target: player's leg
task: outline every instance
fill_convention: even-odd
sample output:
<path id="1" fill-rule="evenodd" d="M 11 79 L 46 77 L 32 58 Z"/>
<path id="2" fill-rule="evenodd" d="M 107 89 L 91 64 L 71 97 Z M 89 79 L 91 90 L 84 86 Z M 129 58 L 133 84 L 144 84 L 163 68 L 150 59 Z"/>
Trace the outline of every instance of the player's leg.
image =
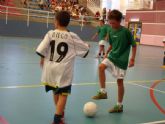
<path id="1" fill-rule="evenodd" d="M 65 107 L 67 100 L 68 95 L 71 93 L 71 85 L 66 87 L 60 88 L 56 88 L 58 89 L 54 90 L 54 95 L 55 95 L 54 99 L 56 104 L 56 110 L 54 118 L 54 123 L 52 124 L 64 124 L 64 115 Z M 55 96 L 59 95 L 58 96 L 58 97 Z"/>
<path id="2" fill-rule="evenodd" d="M 106 65 L 102 64 L 100 64 L 99 67 L 99 80 L 101 89 L 105 89 L 106 87 L 106 83 L 105 85 L 106 78 L 105 73 Z"/>
<path id="3" fill-rule="evenodd" d="M 99 41 L 99 50 L 98 57 L 102 57 L 101 56 L 103 52 L 104 44 L 105 43 L 104 40 L 100 40 L 102 41 Z"/>
<path id="4" fill-rule="evenodd" d="M 102 53 L 101 46 L 100 44 L 99 47 L 99 52 L 97 56 L 97 58 L 101 57 L 101 51 Z"/>
<path id="5" fill-rule="evenodd" d="M 105 46 L 103 44 L 103 51 L 102 49 L 103 53 L 103 58 L 105 55 Z"/>
<path id="6" fill-rule="evenodd" d="M 103 63 L 102 62 L 99 66 L 99 76 L 100 90 L 97 95 L 92 97 L 92 98 L 96 100 L 103 99 L 107 99 L 107 93 L 105 89 L 106 87 L 105 81 L 106 83 L 106 78 L 105 71 L 107 67 L 107 65 Z M 107 61 L 109 61 L 108 58 Z"/>
<path id="7" fill-rule="evenodd" d="M 59 95 L 56 95 L 53 90 L 53 98 L 55 107 L 57 108 L 58 98 L 59 100 Z M 64 111 L 65 111 L 64 109 L 62 116 L 63 121 L 64 119 Z"/>
<path id="8" fill-rule="evenodd" d="M 100 45 L 101 53 L 101 55 L 99 56 L 104 57 L 104 53 L 105 53 L 104 49 L 104 45 Z"/>
<path id="9" fill-rule="evenodd" d="M 63 112 L 64 112 L 67 100 L 67 97 L 69 96 L 60 94 L 58 100 L 56 107 L 56 110 L 54 118 L 54 123 L 52 124 L 63 124 L 62 120 Z"/>
<path id="10" fill-rule="evenodd" d="M 56 95 L 53 90 L 53 98 L 55 107 L 57 106 L 58 98 L 59 100 L 59 95 Z"/>
<path id="11" fill-rule="evenodd" d="M 123 79 L 117 79 L 118 91 L 118 105 L 122 105 L 124 94 L 124 86 Z"/>
<path id="12" fill-rule="evenodd" d="M 108 111 L 111 113 L 119 113 L 123 112 L 123 103 L 122 105 L 124 94 L 124 83 L 123 83 L 125 75 L 126 75 L 126 70 L 120 69 L 118 66 L 117 68 L 114 64 L 112 71 L 113 70 L 114 77 L 118 78 L 117 79 L 118 91 L 118 99 L 117 103 L 113 108 Z"/>
<path id="13" fill-rule="evenodd" d="M 64 111 L 67 100 L 67 97 L 69 96 L 65 95 L 59 95 L 59 97 L 56 110 L 56 114 L 61 115 L 62 115 L 63 111 Z"/>
<path id="14" fill-rule="evenodd" d="M 110 108 L 109 113 L 119 113 L 123 112 L 123 103 L 122 105 L 124 94 L 124 86 L 123 79 L 117 79 L 118 91 L 118 101 L 116 105 L 111 109 Z"/>

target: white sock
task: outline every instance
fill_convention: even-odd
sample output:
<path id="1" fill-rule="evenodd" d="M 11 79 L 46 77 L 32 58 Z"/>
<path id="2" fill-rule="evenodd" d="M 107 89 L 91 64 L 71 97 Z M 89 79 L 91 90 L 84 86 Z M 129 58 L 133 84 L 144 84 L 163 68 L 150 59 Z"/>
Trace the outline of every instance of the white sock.
<path id="1" fill-rule="evenodd" d="M 118 107 L 119 106 L 122 106 L 123 104 L 119 102 L 117 102 Z"/>
<path id="2" fill-rule="evenodd" d="M 105 88 L 101 88 L 100 91 L 102 93 L 106 93 L 106 92 Z"/>

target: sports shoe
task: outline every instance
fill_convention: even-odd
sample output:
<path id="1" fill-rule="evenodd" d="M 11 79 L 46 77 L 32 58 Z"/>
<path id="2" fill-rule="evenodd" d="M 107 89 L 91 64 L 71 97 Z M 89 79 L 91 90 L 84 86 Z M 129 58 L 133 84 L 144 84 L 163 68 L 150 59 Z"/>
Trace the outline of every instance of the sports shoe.
<path id="1" fill-rule="evenodd" d="M 65 124 L 62 120 L 59 124 Z M 53 122 L 52 124 L 57 124 Z"/>
<path id="2" fill-rule="evenodd" d="M 99 91 L 97 95 L 92 97 L 92 99 L 98 100 L 103 99 L 107 99 L 108 97 L 107 98 L 107 93 L 100 92 Z"/>
<path id="3" fill-rule="evenodd" d="M 119 106 L 120 105 L 115 105 L 111 110 L 110 108 L 109 113 L 119 113 L 123 112 L 123 105 Z"/>
<path id="4" fill-rule="evenodd" d="M 65 112 L 63 112 L 61 120 L 64 122 L 65 116 Z"/>
<path id="5" fill-rule="evenodd" d="M 63 112 L 62 115 L 61 122 L 58 124 L 65 124 L 64 115 L 65 117 L 65 112 Z M 51 124 L 56 124 L 54 122 Z"/>

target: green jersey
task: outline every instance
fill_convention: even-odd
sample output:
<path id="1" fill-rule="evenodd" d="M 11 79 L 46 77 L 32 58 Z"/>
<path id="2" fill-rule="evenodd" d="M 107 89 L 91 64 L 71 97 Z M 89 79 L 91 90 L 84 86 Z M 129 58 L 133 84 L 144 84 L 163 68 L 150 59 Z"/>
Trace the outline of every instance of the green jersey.
<path id="1" fill-rule="evenodd" d="M 130 52 L 130 47 L 132 46 L 136 46 L 136 43 L 131 33 L 127 28 L 123 27 L 121 27 L 121 28 L 117 30 L 113 29 L 112 28 L 109 32 L 109 42 L 112 47 L 112 49 L 108 56 L 108 58 L 112 63 L 113 61 L 114 65 L 124 70 L 126 70 L 128 65 L 129 56 Z"/>
<path id="2" fill-rule="evenodd" d="M 98 26 L 97 28 L 97 32 L 99 36 L 99 39 L 100 41 L 105 39 L 106 36 L 110 29 L 110 26 L 108 25 L 104 25 L 102 26 Z"/>

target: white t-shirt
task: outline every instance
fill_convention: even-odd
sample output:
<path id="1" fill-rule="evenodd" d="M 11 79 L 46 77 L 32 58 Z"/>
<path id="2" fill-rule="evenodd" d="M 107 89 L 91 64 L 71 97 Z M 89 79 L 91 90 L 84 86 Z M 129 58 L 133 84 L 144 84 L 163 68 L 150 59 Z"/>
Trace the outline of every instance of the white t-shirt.
<path id="1" fill-rule="evenodd" d="M 65 87 L 71 85 L 72 79 L 73 79 L 74 61 L 76 56 L 85 57 L 88 53 L 89 49 L 88 44 L 84 43 L 75 33 L 71 32 L 62 31 L 58 30 L 52 30 L 47 33 L 42 41 L 38 47 L 36 51 L 39 55 L 45 58 L 44 63 L 42 74 L 42 78 L 41 81 L 46 85 L 52 86 L 55 87 Z"/>

